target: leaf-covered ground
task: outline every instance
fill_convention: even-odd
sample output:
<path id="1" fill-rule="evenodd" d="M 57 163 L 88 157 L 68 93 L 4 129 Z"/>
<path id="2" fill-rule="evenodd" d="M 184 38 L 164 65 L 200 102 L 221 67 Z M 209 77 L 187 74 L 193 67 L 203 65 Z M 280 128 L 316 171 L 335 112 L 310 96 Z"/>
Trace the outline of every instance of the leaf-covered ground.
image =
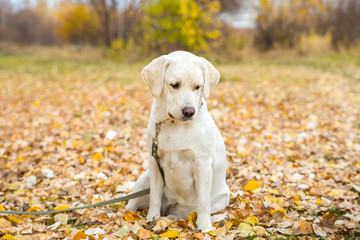
<path id="1" fill-rule="evenodd" d="M 216 230 L 206 233 L 197 232 L 194 225 L 196 214 L 191 214 L 188 219 L 172 220 L 162 217 L 152 223 L 145 220 L 146 211 L 131 213 L 124 209 L 124 203 L 61 214 L 40 216 L 0 216 L 0 239 L 163 239 L 172 238 L 195 239 L 241 239 L 309 238 L 352 239 L 360 237 L 360 60 L 353 60 L 345 64 L 330 58 L 305 62 L 263 62 L 217 65 L 222 74 L 222 81 L 215 89 L 208 104 L 210 112 L 222 133 L 228 151 L 227 181 L 232 193 L 230 206 L 213 217 Z M 59 209 L 93 203 L 121 196 L 129 192 L 135 180 L 147 167 L 147 149 L 145 141 L 145 132 L 152 99 L 148 90 L 140 79 L 139 72 L 144 64 L 128 65 L 105 62 L 70 62 L 49 57 L 18 56 L 1 56 L 0 64 L 0 209 L 30 211 Z"/>

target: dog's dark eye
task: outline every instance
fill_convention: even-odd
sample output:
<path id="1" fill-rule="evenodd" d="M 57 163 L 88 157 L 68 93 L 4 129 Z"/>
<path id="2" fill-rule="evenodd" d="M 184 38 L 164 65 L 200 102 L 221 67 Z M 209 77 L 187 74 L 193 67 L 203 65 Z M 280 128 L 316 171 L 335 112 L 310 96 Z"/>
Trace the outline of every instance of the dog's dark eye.
<path id="1" fill-rule="evenodd" d="M 179 82 L 174 84 L 169 84 L 171 85 L 173 89 L 178 89 L 180 87 L 180 83 Z"/>
<path id="2" fill-rule="evenodd" d="M 194 90 L 198 90 L 202 87 L 200 85 L 196 85 L 194 88 Z"/>

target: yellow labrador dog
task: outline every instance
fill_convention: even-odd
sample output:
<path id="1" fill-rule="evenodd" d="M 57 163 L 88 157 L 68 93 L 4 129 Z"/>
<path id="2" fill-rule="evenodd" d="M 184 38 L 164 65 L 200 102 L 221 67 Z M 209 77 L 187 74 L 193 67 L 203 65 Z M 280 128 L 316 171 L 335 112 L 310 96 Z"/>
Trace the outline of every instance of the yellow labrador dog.
<path id="1" fill-rule="evenodd" d="M 210 62 L 203 58 L 184 51 L 176 51 L 155 59 L 142 70 L 142 78 L 150 89 L 154 98 L 147 130 L 147 140 L 150 156 L 149 170 L 145 171 L 139 178 L 135 184 L 133 191 L 139 191 L 150 187 L 150 195 L 130 200 L 126 207 L 131 210 L 150 207 L 146 219 L 152 220 L 163 214 L 173 218 L 185 218 L 193 211 L 197 211 L 197 228 L 204 231 L 212 228 L 211 214 L 223 209 L 229 204 L 229 191 L 226 181 L 226 152 L 222 137 L 207 109 L 206 99 L 208 99 L 211 90 L 218 83 L 220 75 Z M 157 154 L 159 158 L 159 166 L 152 154 L 152 145 L 155 134 L 158 135 L 158 147 Z M 155 124 L 160 125 L 160 132 L 156 133 Z"/>

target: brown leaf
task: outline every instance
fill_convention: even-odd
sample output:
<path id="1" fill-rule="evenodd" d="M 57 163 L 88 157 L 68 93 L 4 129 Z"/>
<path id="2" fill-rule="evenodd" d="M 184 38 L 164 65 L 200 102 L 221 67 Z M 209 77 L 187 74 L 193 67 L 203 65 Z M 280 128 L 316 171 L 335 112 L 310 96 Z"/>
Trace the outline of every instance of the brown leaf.
<path id="1" fill-rule="evenodd" d="M 304 234 L 309 234 L 313 233 L 312 225 L 308 222 L 301 220 L 299 220 L 296 225 L 298 225 L 296 227 L 295 225 L 294 223 L 295 230 L 294 228 L 294 233 L 295 235 Z"/>
<path id="2" fill-rule="evenodd" d="M 141 239 L 147 239 L 151 237 L 151 233 L 150 231 L 145 229 L 142 227 L 138 230 L 138 231 L 136 235 L 137 236 Z"/>
<path id="3" fill-rule="evenodd" d="M 27 225 L 27 226 L 21 229 L 20 232 L 22 234 L 31 234 L 33 231 L 33 226 L 31 225 Z"/>
<path id="4" fill-rule="evenodd" d="M 0 229 L 12 227 L 13 226 L 12 223 L 4 218 L 0 217 Z"/>
<path id="5" fill-rule="evenodd" d="M 326 238 L 326 234 L 321 228 L 321 227 L 315 224 L 312 224 L 313 229 L 315 234 L 323 238 Z"/>
<path id="6" fill-rule="evenodd" d="M 331 212 L 329 212 L 323 216 L 320 222 L 321 224 L 321 226 L 332 229 L 334 226 L 334 224 L 338 218 L 337 217 L 336 215 Z"/>
<path id="7" fill-rule="evenodd" d="M 109 223 L 111 221 L 110 218 L 109 218 L 107 213 L 100 213 L 102 214 L 98 214 L 95 216 L 94 217 L 96 220 L 104 224 Z"/>

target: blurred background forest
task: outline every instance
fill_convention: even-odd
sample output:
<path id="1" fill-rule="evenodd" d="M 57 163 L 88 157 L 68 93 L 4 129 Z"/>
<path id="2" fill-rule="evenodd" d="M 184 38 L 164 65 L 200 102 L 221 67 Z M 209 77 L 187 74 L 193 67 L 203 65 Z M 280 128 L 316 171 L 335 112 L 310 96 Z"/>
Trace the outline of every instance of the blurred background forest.
<path id="1" fill-rule="evenodd" d="M 180 49 L 202 54 L 238 60 L 252 54 L 277 50 L 285 51 L 289 50 L 300 55 L 333 52 L 331 51 L 360 52 L 360 0 L 191 0 L 47 0 L 0 0 L 0 50 L 8 49 L 9 44 L 24 46 L 69 46 L 75 50 L 92 49 L 105 49 L 106 56 L 121 61 L 127 59 L 135 60 L 147 56 L 152 56 Z"/>

